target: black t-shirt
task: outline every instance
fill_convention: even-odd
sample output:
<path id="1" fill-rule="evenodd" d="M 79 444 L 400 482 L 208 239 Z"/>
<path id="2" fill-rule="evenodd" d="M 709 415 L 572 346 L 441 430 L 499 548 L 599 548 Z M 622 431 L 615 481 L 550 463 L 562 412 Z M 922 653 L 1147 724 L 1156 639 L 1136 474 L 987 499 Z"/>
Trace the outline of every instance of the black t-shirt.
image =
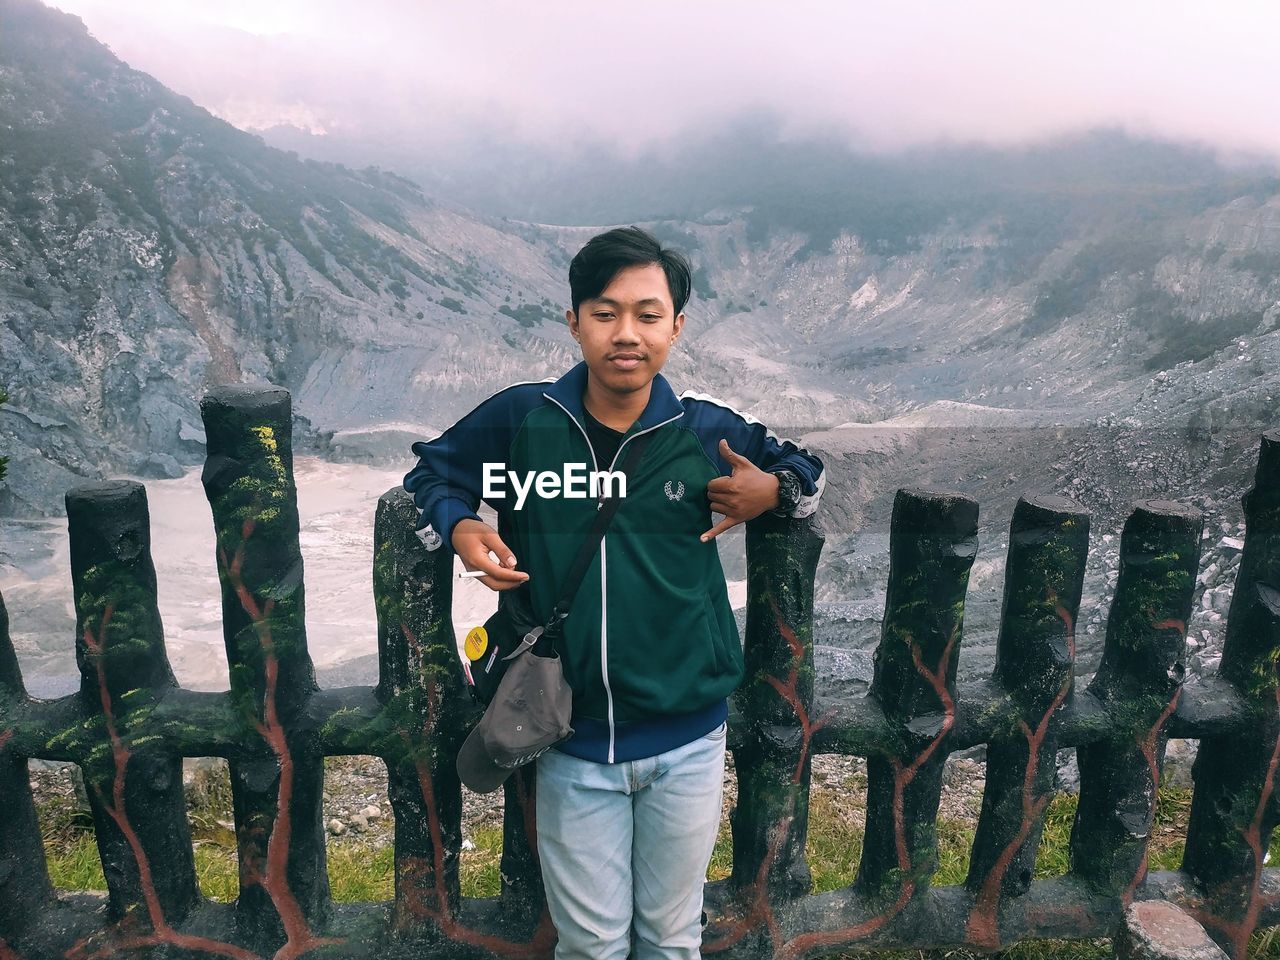
<path id="1" fill-rule="evenodd" d="M 594 453 L 598 470 L 608 470 L 616 455 L 623 439 L 625 432 L 615 430 L 600 422 L 587 411 L 584 404 L 583 411 L 587 436 Z"/>

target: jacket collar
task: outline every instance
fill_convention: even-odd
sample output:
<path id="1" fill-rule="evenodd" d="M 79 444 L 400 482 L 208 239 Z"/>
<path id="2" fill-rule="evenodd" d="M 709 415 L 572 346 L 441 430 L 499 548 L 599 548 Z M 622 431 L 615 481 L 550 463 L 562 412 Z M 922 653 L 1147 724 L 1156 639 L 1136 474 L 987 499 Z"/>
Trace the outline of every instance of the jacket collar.
<path id="1" fill-rule="evenodd" d="M 665 378 L 659 373 L 652 379 L 649 399 L 645 408 L 627 435 L 647 430 L 683 415 L 683 405 Z M 543 395 L 555 402 L 568 412 L 585 431 L 585 423 L 583 399 L 588 380 L 588 368 L 585 360 L 578 363 L 543 391 Z"/>

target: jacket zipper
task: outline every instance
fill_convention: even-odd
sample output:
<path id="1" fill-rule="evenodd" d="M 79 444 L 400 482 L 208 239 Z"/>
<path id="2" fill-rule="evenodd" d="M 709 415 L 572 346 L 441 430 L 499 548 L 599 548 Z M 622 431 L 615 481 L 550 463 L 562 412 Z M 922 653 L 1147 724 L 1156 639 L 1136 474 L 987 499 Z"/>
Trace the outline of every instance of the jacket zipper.
<path id="1" fill-rule="evenodd" d="M 615 734 L 614 709 L 611 688 L 609 682 L 607 662 L 607 633 L 606 572 L 607 532 L 602 536 L 600 545 L 601 601 L 601 669 L 603 685 L 606 693 L 607 715 L 609 733 L 607 763 L 615 763 Z M 623 439 L 615 453 L 609 469 L 612 472 L 625 445 L 637 436 L 657 429 L 683 416 L 683 409 L 681 413 L 652 427 L 637 432 Z M 593 471 L 599 471 L 594 449 L 584 428 L 562 404 L 544 392 L 544 396 L 561 408 L 578 428 L 585 440 L 592 458 Z M 601 501 L 597 501 L 597 510 L 601 505 Z"/>

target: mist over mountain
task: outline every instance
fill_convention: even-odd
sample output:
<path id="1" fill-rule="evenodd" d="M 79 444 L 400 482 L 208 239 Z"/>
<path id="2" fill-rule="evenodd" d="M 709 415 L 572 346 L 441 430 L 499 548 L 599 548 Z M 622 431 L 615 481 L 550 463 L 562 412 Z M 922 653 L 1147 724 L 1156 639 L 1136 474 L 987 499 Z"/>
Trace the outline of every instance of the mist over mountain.
<path id="1" fill-rule="evenodd" d="M 0 379 L 12 396 L 0 410 L 0 442 L 13 459 L 0 513 L 56 513 L 63 490 L 79 477 L 121 472 L 170 477 L 204 457 L 197 402 L 208 385 L 233 379 L 279 383 L 293 391 L 301 446 L 335 457 L 403 458 L 408 439 L 442 427 L 497 387 L 559 373 L 578 358 L 563 325 L 568 258 L 603 225 L 637 222 L 690 253 L 696 272 L 684 348 L 665 370 L 675 386 L 709 392 L 826 451 L 842 470 L 829 509 L 833 525 L 882 518 L 897 465 L 922 477 L 901 439 L 883 447 L 851 436 L 849 423 L 885 420 L 898 432 L 959 425 L 986 436 L 1020 410 L 1020 425 L 1082 425 L 1117 416 L 1170 429 L 1245 430 L 1271 416 L 1280 294 L 1280 197 L 1273 171 L 1223 165 L 1202 149 L 1102 131 L 1016 149 L 962 146 L 862 155 L 838 139 L 785 138 L 770 114 L 748 115 L 667 149 L 627 157 L 590 142 L 558 152 L 484 141 L 461 153 L 404 143 L 397 153 L 327 138 L 269 137 L 295 154 L 238 130 L 118 59 L 75 19 L 28 0 L 0 0 L 0 267 Z M 972 482 L 999 506 L 1013 491 Z M 1012 472 L 1028 464 L 1004 448 Z"/>
<path id="2" fill-rule="evenodd" d="M 558 224 L 615 223 L 632 220 L 699 219 L 719 208 L 749 208 L 757 232 L 776 227 L 802 229 L 820 250 L 843 229 L 887 250 L 898 250 L 924 234 L 947 225 L 964 227 L 994 215 L 1024 221 L 1119 203 L 1166 214 L 1212 205 L 1251 190 L 1271 194 L 1279 183 L 1276 164 L 1239 159 L 1228 167 L 1207 146 L 1131 136 L 1118 129 L 1099 129 L 1013 147 L 946 144 L 888 152 L 856 149 L 843 131 L 820 137 L 788 134 L 785 118 L 775 112 L 759 110 L 672 133 L 669 143 L 634 152 L 584 133 L 582 140 L 555 144 L 499 138 L 478 129 L 471 138 L 440 143 L 416 142 L 411 132 L 389 143 L 375 136 L 315 133 L 283 124 L 261 131 L 266 142 L 304 155 L 359 166 L 374 163 L 410 177 L 427 192 L 494 216 Z"/>

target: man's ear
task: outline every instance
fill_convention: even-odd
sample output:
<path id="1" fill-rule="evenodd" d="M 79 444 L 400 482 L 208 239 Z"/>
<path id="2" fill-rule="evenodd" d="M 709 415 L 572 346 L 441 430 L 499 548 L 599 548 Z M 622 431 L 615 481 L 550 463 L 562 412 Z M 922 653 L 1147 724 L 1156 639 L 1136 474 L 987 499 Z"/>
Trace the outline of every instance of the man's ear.
<path id="1" fill-rule="evenodd" d="M 574 309 L 566 309 L 565 317 L 571 334 L 576 339 L 578 336 L 578 321 Z"/>
<path id="2" fill-rule="evenodd" d="M 675 319 L 673 326 L 673 332 L 672 337 L 673 341 L 681 332 L 685 321 L 685 315 L 682 311 Z"/>

